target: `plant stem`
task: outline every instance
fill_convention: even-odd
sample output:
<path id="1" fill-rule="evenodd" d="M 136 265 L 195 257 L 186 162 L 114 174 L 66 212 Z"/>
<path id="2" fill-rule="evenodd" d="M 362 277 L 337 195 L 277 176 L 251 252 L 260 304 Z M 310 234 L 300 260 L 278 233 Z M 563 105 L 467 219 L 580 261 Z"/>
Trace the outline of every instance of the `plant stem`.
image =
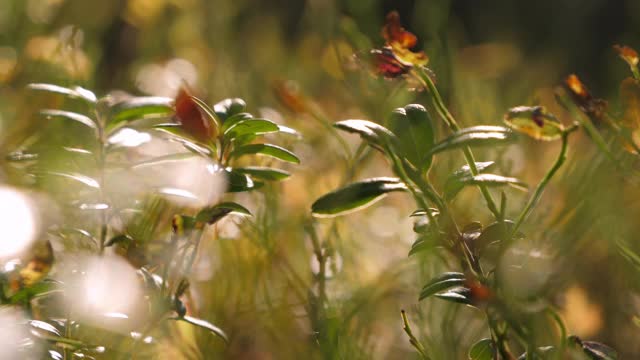
<path id="1" fill-rule="evenodd" d="M 403 322 L 403 329 L 408 336 L 411 344 L 418 352 L 424 360 L 430 360 L 431 358 L 427 355 L 426 350 L 424 347 L 413 334 L 409 323 L 406 314 L 405 310 L 401 310 L 401 315 Z"/>
<path id="2" fill-rule="evenodd" d="M 563 164 L 566 159 L 566 153 L 568 145 L 568 137 L 570 133 L 577 129 L 575 125 L 564 130 L 562 134 L 562 146 L 558 157 L 553 165 L 538 185 L 534 193 L 531 197 L 518 217 L 511 232 L 511 234 L 507 239 L 512 239 L 515 235 L 522 224 L 530 214 L 542 195 L 546 187 L 551 179 Z"/>
<path id="3" fill-rule="evenodd" d="M 422 68 L 418 68 L 417 72 L 418 78 L 426 87 L 428 89 L 433 106 L 441 117 L 445 122 L 452 132 L 456 132 L 460 130 L 460 128 L 455 119 L 444 103 L 440 94 L 435 84 L 428 74 Z M 486 202 L 489 209 L 496 219 L 500 219 L 500 213 L 487 187 L 482 184 L 477 184 L 480 191 Z M 475 163 L 475 159 L 471 150 L 468 146 L 462 148 L 465 159 L 473 176 L 477 176 L 479 173 Z"/>

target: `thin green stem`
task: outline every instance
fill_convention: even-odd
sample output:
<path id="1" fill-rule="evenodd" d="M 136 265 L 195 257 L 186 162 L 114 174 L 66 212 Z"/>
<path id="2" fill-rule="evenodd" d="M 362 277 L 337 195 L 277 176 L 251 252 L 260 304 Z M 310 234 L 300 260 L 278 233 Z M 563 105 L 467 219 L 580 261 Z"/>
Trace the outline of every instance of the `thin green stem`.
<path id="1" fill-rule="evenodd" d="M 409 341 L 411 344 L 418 352 L 424 360 L 428 360 L 432 359 L 427 355 L 426 349 L 424 347 L 414 335 L 412 331 L 405 311 L 401 309 L 401 315 L 403 322 L 403 329 L 409 338 Z"/>
<path id="2" fill-rule="evenodd" d="M 460 130 L 460 128 L 455 119 L 446 106 L 435 84 L 429 75 L 421 68 L 417 68 L 417 78 L 425 85 L 429 92 L 431 101 L 433 106 L 452 132 L 456 132 Z M 500 219 L 500 213 L 493 198 L 487 187 L 482 184 L 478 184 L 478 187 L 487 204 L 487 206 L 496 219 Z M 463 153 L 472 175 L 475 176 L 479 174 L 479 172 L 476 166 L 474 155 L 469 147 L 463 147 Z"/>
<path id="3" fill-rule="evenodd" d="M 537 186 L 533 194 L 521 212 L 515 223 L 509 239 L 512 239 L 522 224 L 530 214 L 538 202 L 549 182 L 566 160 L 566 154 L 568 146 L 568 135 L 578 127 L 573 126 L 563 131 L 562 136 L 562 146 L 559 154 L 555 162 Z"/>

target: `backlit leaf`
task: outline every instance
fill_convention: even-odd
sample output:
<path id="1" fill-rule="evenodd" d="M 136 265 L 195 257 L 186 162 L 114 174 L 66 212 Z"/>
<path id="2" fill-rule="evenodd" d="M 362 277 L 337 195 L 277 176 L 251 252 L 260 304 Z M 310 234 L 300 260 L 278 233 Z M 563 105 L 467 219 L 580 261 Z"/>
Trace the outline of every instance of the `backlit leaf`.
<path id="1" fill-rule="evenodd" d="M 403 156 L 407 158 L 416 168 L 422 171 L 428 171 L 433 157 L 427 154 L 434 144 L 434 132 L 432 124 L 432 120 L 427 110 L 422 106 L 418 104 L 410 104 L 405 107 L 394 110 L 390 123 L 391 130 L 399 139 L 397 146 Z"/>
<path id="2" fill-rule="evenodd" d="M 485 338 L 475 343 L 470 349 L 468 355 L 469 360 L 493 360 L 495 353 L 495 347 L 493 342 L 491 339 Z"/>
<path id="3" fill-rule="evenodd" d="M 32 90 L 43 91 L 52 93 L 59 94 L 72 98 L 76 98 L 81 99 L 90 103 L 96 103 L 97 99 L 95 94 L 88 90 L 81 87 L 77 86 L 70 88 L 62 87 L 57 85 L 42 83 L 33 83 L 26 86 Z"/>
<path id="4" fill-rule="evenodd" d="M 558 120 L 542 106 L 521 106 L 510 109 L 507 113 L 504 118 L 505 123 L 514 130 L 525 134 L 537 140 L 541 140 L 548 141 L 558 139 L 562 136 L 564 128 Z"/>
<path id="5" fill-rule="evenodd" d="M 287 178 L 291 175 L 289 172 L 279 169 L 253 166 L 254 167 L 249 167 L 235 168 L 234 170 L 237 172 L 248 175 L 252 177 L 260 180 L 273 181 L 278 181 L 283 180 Z"/>
<path id="6" fill-rule="evenodd" d="M 174 320 L 178 320 L 186 322 L 190 324 L 207 330 L 219 337 L 227 343 L 228 342 L 228 338 L 224 331 L 207 321 L 189 316 L 185 316 L 177 318 L 171 318 Z"/>
<path id="7" fill-rule="evenodd" d="M 289 162 L 299 164 L 299 159 L 295 154 L 288 150 L 284 148 L 275 145 L 269 144 L 249 144 L 237 148 L 232 151 L 229 156 L 232 158 L 236 158 L 244 155 L 251 154 L 258 154 L 270 156 L 281 160 Z"/>
<path id="8" fill-rule="evenodd" d="M 365 208 L 384 197 L 388 193 L 396 191 L 406 191 L 406 185 L 396 178 L 384 177 L 373 178 L 350 184 L 342 188 L 326 194 L 315 201 L 312 205 L 312 212 L 315 216 L 324 217 L 329 217 L 342 215 Z"/>
<path id="9" fill-rule="evenodd" d="M 456 149 L 467 146 L 488 146 L 509 143 L 513 138 L 513 134 L 511 130 L 507 128 L 499 126 L 490 126 L 484 125 L 482 126 L 476 126 L 463 129 L 455 133 L 444 140 L 434 145 L 429 153 L 431 155 L 448 150 Z"/>
<path id="10" fill-rule="evenodd" d="M 464 165 L 459 169 L 449 176 L 446 181 L 444 187 L 444 196 L 446 200 L 451 200 L 464 188 L 465 184 L 465 180 L 472 177 L 471 170 L 469 165 Z M 479 173 L 483 173 L 482 172 L 490 169 L 496 162 L 491 161 L 486 162 L 476 162 L 475 165 Z"/>
<path id="11" fill-rule="evenodd" d="M 422 289 L 420 293 L 419 300 L 422 300 L 437 293 L 450 288 L 464 285 L 465 281 L 465 277 L 463 273 L 455 272 L 446 272 L 428 282 Z"/>
<path id="12" fill-rule="evenodd" d="M 44 116 L 48 119 L 52 119 L 56 118 L 67 119 L 78 122 L 96 131 L 97 127 L 94 121 L 90 118 L 84 115 L 73 112 L 66 111 L 60 110 L 46 109 L 48 110 L 41 110 L 40 114 Z"/>

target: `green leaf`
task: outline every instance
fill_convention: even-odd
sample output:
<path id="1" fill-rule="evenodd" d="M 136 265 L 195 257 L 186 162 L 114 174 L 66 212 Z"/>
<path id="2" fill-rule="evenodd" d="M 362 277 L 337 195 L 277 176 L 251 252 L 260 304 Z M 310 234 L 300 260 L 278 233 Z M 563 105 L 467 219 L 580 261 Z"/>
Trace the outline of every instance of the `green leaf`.
<path id="1" fill-rule="evenodd" d="M 488 186 L 499 186 L 510 185 L 519 189 L 526 190 L 527 188 L 527 184 L 517 178 L 500 176 L 501 175 L 489 174 L 479 174 L 479 175 L 466 178 L 461 181 L 466 185 L 475 185 L 482 184 Z"/>
<path id="2" fill-rule="evenodd" d="M 493 145 L 504 144 L 513 140 L 513 132 L 507 128 L 499 126 L 476 126 L 474 127 L 466 128 L 459 131 L 435 145 L 427 155 L 433 155 L 440 152 L 467 146 L 489 146 Z"/>
<path id="3" fill-rule="evenodd" d="M 616 242 L 619 253 L 630 263 L 636 268 L 636 270 L 640 271 L 640 256 L 635 252 L 625 243 L 620 240 Z"/>
<path id="4" fill-rule="evenodd" d="M 195 326 L 205 329 L 224 340 L 225 343 L 228 343 L 228 338 L 224 331 L 212 324 L 204 320 L 196 318 L 189 316 L 184 316 L 177 318 L 171 318 L 169 319 L 183 321 Z"/>
<path id="5" fill-rule="evenodd" d="M 224 133 L 224 138 L 228 140 L 232 140 L 241 136 L 246 135 L 260 135 L 279 131 L 278 125 L 268 120 L 264 119 L 247 119 L 238 122 L 227 129 Z"/>
<path id="6" fill-rule="evenodd" d="M 570 336 L 568 339 L 571 344 L 574 344 L 580 347 L 584 353 L 588 355 L 591 359 L 596 360 L 617 360 L 618 356 L 616 351 L 608 346 L 598 342 L 590 341 L 582 341 L 579 337 L 575 336 Z"/>
<path id="7" fill-rule="evenodd" d="M 468 164 L 463 166 L 448 177 L 445 183 L 444 188 L 444 196 L 445 200 L 451 200 L 464 188 L 465 184 L 464 180 L 472 177 L 471 171 Z M 475 164 L 477 169 L 480 173 L 491 168 L 496 162 L 491 161 L 486 162 L 476 162 Z"/>
<path id="8" fill-rule="evenodd" d="M 77 86 L 70 88 L 62 87 L 57 85 L 42 83 L 33 83 L 26 86 L 32 90 L 43 91 L 63 95 L 68 97 L 73 98 L 81 99 L 90 103 L 96 103 L 97 101 L 96 95 L 92 92 L 88 90 L 81 87 Z"/>
<path id="9" fill-rule="evenodd" d="M 389 142 L 395 142 L 397 139 L 395 135 L 389 130 L 383 126 L 373 122 L 365 120 L 352 119 L 336 122 L 333 126 L 341 130 L 360 135 L 360 136 L 372 146 L 380 150 L 384 149 Z"/>
<path id="10" fill-rule="evenodd" d="M 453 289 L 443 293 L 435 294 L 434 296 L 443 300 L 473 306 L 471 295 L 471 290 L 465 287 L 460 287 Z"/>
<path id="11" fill-rule="evenodd" d="M 351 184 L 322 196 L 312 204 L 312 212 L 314 216 L 323 217 L 330 217 L 342 215 L 359 210 L 364 209 L 387 194 L 394 191 L 405 191 L 408 187 L 397 178 L 383 177 L 378 178 L 372 178 Z"/>
<path id="12" fill-rule="evenodd" d="M 493 360 L 495 355 L 495 347 L 493 342 L 491 339 L 485 338 L 475 343 L 470 349 L 468 355 L 469 360 Z"/>
<path id="13" fill-rule="evenodd" d="M 254 166 L 250 167 L 236 168 L 234 170 L 240 173 L 244 174 L 249 175 L 254 178 L 267 181 L 278 181 L 283 180 L 287 178 L 291 175 L 289 172 L 283 170 L 271 168 L 263 167 Z"/>
<path id="14" fill-rule="evenodd" d="M 90 118 L 84 115 L 78 113 L 60 110 L 47 109 L 45 110 L 41 110 L 40 114 L 44 116 L 48 119 L 60 118 L 61 119 L 66 119 L 78 122 L 94 130 L 97 130 L 97 126 L 95 122 Z"/>
<path id="15" fill-rule="evenodd" d="M 239 113 L 232 116 L 226 119 L 223 123 L 221 132 L 223 133 L 232 126 L 243 120 L 252 119 L 253 117 L 251 114 L 242 112 L 244 113 Z"/>
<path id="16" fill-rule="evenodd" d="M 438 235 L 432 232 L 429 232 L 424 234 L 420 234 L 417 240 L 413 243 L 411 248 L 407 256 L 411 256 L 418 253 L 435 249 L 439 246 L 438 239 L 439 241 Z"/>
<path id="17" fill-rule="evenodd" d="M 105 242 L 104 246 L 107 247 L 113 246 L 115 244 L 120 243 L 124 243 L 128 244 L 132 242 L 133 242 L 133 238 L 126 234 L 120 234 L 114 236 Z"/>
<path id="18" fill-rule="evenodd" d="M 217 103 L 212 107 L 217 116 L 224 122 L 230 117 L 234 115 L 242 112 L 246 110 L 246 105 L 245 101 L 239 98 L 229 98 L 221 101 Z"/>
<path id="19" fill-rule="evenodd" d="M 432 156 L 428 154 L 429 150 L 433 147 L 435 140 L 431 117 L 428 112 L 422 105 L 416 104 L 410 104 L 403 108 L 399 108 L 394 111 L 390 121 L 390 130 L 397 136 L 399 140 L 397 147 L 402 155 L 418 169 L 423 172 L 428 170 L 432 161 Z"/>
<path id="20" fill-rule="evenodd" d="M 442 291 L 453 287 L 462 286 L 465 282 L 465 277 L 463 273 L 455 272 L 447 272 L 428 282 L 422 289 L 420 293 L 419 300 L 422 300 L 437 293 Z"/>
<path id="21" fill-rule="evenodd" d="M 200 211 L 196 216 L 196 221 L 202 222 L 210 224 L 214 224 L 225 216 L 232 213 L 238 214 L 240 215 L 251 216 L 250 211 L 241 205 L 234 202 L 224 202 L 214 206 L 206 208 Z"/>
<path id="22" fill-rule="evenodd" d="M 246 191 L 255 190 L 258 186 L 248 175 L 235 171 L 235 169 L 224 169 L 227 176 L 228 187 L 227 192 L 242 192 Z"/>
<path id="23" fill-rule="evenodd" d="M 288 150 L 284 148 L 275 145 L 269 144 L 249 144 L 237 148 L 232 151 L 229 156 L 232 158 L 236 158 L 244 155 L 251 154 L 258 154 L 270 156 L 281 160 L 293 163 L 299 164 L 299 158 L 295 154 Z"/>
<path id="24" fill-rule="evenodd" d="M 162 97 L 136 97 L 114 104 L 111 108 L 111 115 L 107 125 L 110 130 L 120 125 L 125 122 L 139 119 L 150 116 L 165 116 L 173 113 L 173 99 Z"/>
<path id="25" fill-rule="evenodd" d="M 553 358 L 552 356 L 556 353 L 556 349 L 552 346 L 545 346 L 543 347 L 538 347 L 536 352 L 533 355 L 533 359 L 538 360 L 554 359 Z M 518 356 L 518 360 L 526 360 L 527 358 L 527 354 L 525 351 L 519 358 Z"/>
<path id="26" fill-rule="evenodd" d="M 100 189 L 100 185 L 98 181 L 94 179 L 84 175 L 75 173 L 66 173 L 50 171 L 46 171 L 38 174 L 41 174 L 51 176 L 60 177 L 76 181 L 92 188 Z"/>
<path id="27" fill-rule="evenodd" d="M 525 134 L 537 140 L 549 141 L 559 139 L 562 135 L 564 128 L 558 120 L 542 106 L 520 106 L 509 109 L 504 118 L 505 123 L 514 130 Z"/>

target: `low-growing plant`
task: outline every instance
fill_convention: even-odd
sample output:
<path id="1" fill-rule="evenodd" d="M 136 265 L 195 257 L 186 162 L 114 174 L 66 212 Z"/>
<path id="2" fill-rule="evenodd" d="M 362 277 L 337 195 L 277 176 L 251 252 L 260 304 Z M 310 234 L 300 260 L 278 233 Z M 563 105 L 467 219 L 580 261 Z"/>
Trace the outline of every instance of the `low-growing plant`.
<path id="1" fill-rule="evenodd" d="M 427 282 L 419 293 L 419 300 L 430 301 L 435 298 L 472 307 L 484 313 L 490 337 L 477 341 L 468 351 L 468 359 L 566 359 L 570 358 L 617 359 L 616 352 L 605 345 L 569 335 L 556 307 L 553 294 L 535 290 L 520 293 L 513 289 L 520 267 L 525 266 L 519 257 L 536 256 L 529 254 L 517 255 L 519 245 L 527 235 L 522 232 L 522 226 L 536 208 L 549 183 L 566 161 L 570 134 L 583 127 L 601 151 L 621 168 L 632 172 L 627 161 L 612 152 L 609 143 L 591 121 L 608 124 L 613 135 L 629 152 L 637 154 L 638 117 L 631 112 L 637 111 L 638 56 L 628 47 L 617 47 L 623 59 L 628 62 L 635 78 L 625 79 L 621 89 L 625 109 L 620 119 L 606 113 L 606 103 L 593 97 L 575 75 L 570 76 L 563 87 L 556 89 L 557 100 L 576 120 L 574 124 L 564 125 L 542 105 L 520 106 L 509 109 L 504 116 L 503 125 L 497 123 L 463 128 L 448 109 L 439 92 L 432 72 L 427 68 L 428 58 L 424 53 L 410 50 L 416 45 L 416 37 L 401 27 L 397 12 L 388 14 L 383 32 L 386 42 L 382 48 L 371 51 L 374 70 L 379 75 L 421 85 L 428 99 L 428 109 L 420 104 L 411 104 L 393 111 L 386 124 L 357 119 L 344 120 L 333 124 L 336 129 L 359 135 L 367 146 L 378 151 L 387 161 L 396 177 L 374 177 L 351 183 L 317 199 L 310 208 L 315 217 L 332 217 L 344 215 L 367 207 L 392 192 L 409 193 L 418 209 L 410 215 L 416 219 L 414 229 L 417 239 L 409 252 L 409 257 L 427 253 L 437 253 L 446 258 L 445 263 L 456 266 Z M 516 216 L 509 216 L 511 200 L 506 191 L 501 191 L 496 201 L 494 188 L 509 186 L 526 190 L 529 186 L 519 179 L 491 172 L 497 163 L 491 159 L 477 159 L 473 152 L 476 147 L 495 148 L 518 140 L 518 133 L 544 142 L 561 141 L 556 160 L 535 187 Z M 462 189 L 469 186 L 477 187 L 493 220 L 487 224 L 476 222 L 459 224 L 451 203 Z M 429 175 L 437 157 L 455 151 L 461 153 L 467 164 L 448 176 L 439 190 Z M 402 310 L 403 327 L 411 344 L 424 359 L 437 359 L 411 329 L 407 314 Z M 638 259 L 626 246 L 622 248 L 628 258 Z M 445 125 L 446 134 L 439 134 L 439 120 Z M 528 288 L 527 283 L 515 287 Z"/>
<path id="2" fill-rule="evenodd" d="M 246 165 L 248 160 L 261 156 L 299 164 L 298 156 L 283 147 L 263 142 L 263 134 L 282 133 L 298 136 L 294 130 L 248 113 L 243 99 L 225 99 L 211 107 L 182 87 L 176 98 L 142 97 L 114 94 L 99 98 L 92 92 L 81 87 L 63 87 L 51 84 L 30 84 L 29 89 L 53 98 L 64 98 L 71 110 L 47 109 L 38 111 L 44 122 L 69 121 L 79 124 L 68 144 L 61 144 L 65 161 L 53 162 L 47 152 L 59 152 L 47 142 L 34 138 L 6 157 L 23 177 L 31 180 L 34 188 L 46 191 L 60 204 L 62 217 L 53 217 L 46 225 L 46 235 L 36 243 L 33 257 L 22 263 L 16 259 L 12 272 L 4 273 L 1 300 L 4 305 L 21 305 L 29 313 L 28 322 L 34 337 L 19 350 L 29 357 L 45 354 L 52 359 L 105 356 L 116 358 L 152 358 L 157 351 L 157 344 L 170 340 L 170 320 L 177 320 L 208 331 L 227 343 L 228 338 L 224 331 L 207 320 L 196 317 L 189 304 L 189 277 L 205 234 L 210 227 L 229 215 L 252 216 L 247 208 L 230 200 L 233 194 L 259 189 L 265 182 L 286 179 L 290 172 L 273 167 Z M 141 149 L 153 142 L 168 148 L 168 153 L 148 156 Z M 59 250 L 56 271 L 49 274 L 53 261 L 53 248 Z M 44 132 L 42 137 L 63 135 Z M 128 299 L 124 307 L 119 297 Z"/>

